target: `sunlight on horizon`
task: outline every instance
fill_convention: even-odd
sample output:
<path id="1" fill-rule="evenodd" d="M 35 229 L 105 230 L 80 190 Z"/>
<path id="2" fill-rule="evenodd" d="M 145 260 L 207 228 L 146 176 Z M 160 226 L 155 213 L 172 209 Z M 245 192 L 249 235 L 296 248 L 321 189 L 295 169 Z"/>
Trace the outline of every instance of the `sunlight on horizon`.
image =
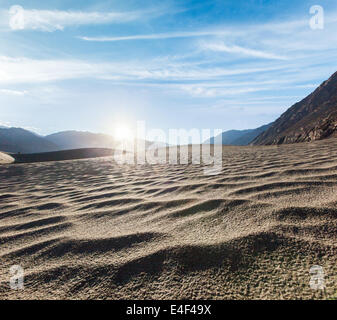
<path id="1" fill-rule="evenodd" d="M 120 141 L 127 140 L 133 140 L 131 139 L 135 136 L 130 128 L 130 127 L 124 124 L 121 124 L 114 127 L 113 132 L 112 134 L 115 139 Z"/>

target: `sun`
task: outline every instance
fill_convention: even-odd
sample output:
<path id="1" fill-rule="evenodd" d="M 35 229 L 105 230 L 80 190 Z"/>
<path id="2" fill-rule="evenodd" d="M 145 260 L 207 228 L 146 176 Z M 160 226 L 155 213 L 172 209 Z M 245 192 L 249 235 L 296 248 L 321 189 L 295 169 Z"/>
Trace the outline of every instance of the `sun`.
<path id="1" fill-rule="evenodd" d="M 114 132 L 113 136 L 114 136 L 116 140 L 122 140 L 120 141 L 126 140 L 130 140 L 133 138 L 133 134 L 131 129 L 128 126 L 124 125 L 119 125 L 114 128 Z"/>

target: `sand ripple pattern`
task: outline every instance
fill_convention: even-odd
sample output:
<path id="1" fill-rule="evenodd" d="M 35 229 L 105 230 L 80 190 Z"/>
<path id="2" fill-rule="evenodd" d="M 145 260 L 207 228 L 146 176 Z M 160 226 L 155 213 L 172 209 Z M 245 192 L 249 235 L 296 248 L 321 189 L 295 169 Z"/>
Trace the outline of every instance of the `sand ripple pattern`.
<path id="1" fill-rule="evenodd" d="M 27 164 L 6 164 L 0 166 L 0 298 L 7 299 L 265 299 L 324 299 L 337 298 L 337 140 L 333 139 L 314 143 L 265 147 L 223 147 L 223 171 L 217 176 L 205 176 L 201 165 L 174 165 L 118 166 L 111 157 L 93 159 Z M 311 290 L 309 268 L 314 265 L 322 265 L 326 275 L 326 290 L 321 292 Z M 19 264 L 25 269 L 25 290 L 12 291 L 9 286 L 9 267 Z"/>

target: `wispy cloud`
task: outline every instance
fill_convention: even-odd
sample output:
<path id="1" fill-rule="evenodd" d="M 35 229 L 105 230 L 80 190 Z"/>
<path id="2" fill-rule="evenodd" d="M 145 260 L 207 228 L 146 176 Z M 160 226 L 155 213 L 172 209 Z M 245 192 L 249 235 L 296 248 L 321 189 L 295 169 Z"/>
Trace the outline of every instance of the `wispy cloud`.
<path id="1" fill-rule="evenodd" d="M 210 36 L 221 36 L 229 34 L 229 32 L 225 30 L 202 30 L 204 31 L 186 32 L 181 32 L 159 33 L 150 34 L 136 35 L 127 36 L 109 37 L 91 37 L 81 36 L 79 37 L 81 40 L 99 42 L 113 42 L 120 41 L 143 40 L 155 40 L 164 39 L 187 38 L 195 37 Z"/>
<path id="2" fill-rule="evenodd" d="M 246 56 L 250 56 L 258 58 L 268 59 L 281 60 L 288 60 L 288 58 L 268 52 L 246 48 L 241 47 L 235 45 L 229 46 L 222 42 L 210 42 L 208 43 L 203 43 L 200 47 L 204 50 L 208 50 L 212 51 L 221 52 L 232 53 Z"/>
<path id="3" fill-rule="evenodd" d="M 206 98 L 210 97 L 229 96 L 238 95 L 255 92 L 260 91 L 266 90 L 260 87 L 247 87 L 239 89 L 227 88 L 210 88 L 199 86 L 181 86 L 181 88 L 189 93 L 194 96 L 204 97 Z"/>
<path id="4" fill-rule="evenodd" d="M 0 84 L 5 86 L 15 84 L 49 82 L 73 79 L 102 79 L 124 85 L 157 86 L 162 89 L 177 90 L 186 95 L 213 98 L 231 95 L 243 95 L 260 91 L 272 91 L 314 88 L 313 83 L 317 83 L 330 75 L 334 71 L 335 50 L 324 50 L 337 47 L 331 27 L 337 26 L 333 21 L 326 25 L 327 30 L 318 33 L 310 29 L 307 21 L 286 21 L 278 24 L 264 24 L 252 26 L 243 25 L 237 26 L 219 26 L 215 29 L 202 30 L 190 32 L 176 32 L 110 37 L 80 37 L 87 41 L 117 41 L 186 38 L 193 38 L 186 46 L 182 45 L 170 56 L 162 57 L 152 50 L 147 58 L 132 61 L 119 56 L 119 62 L 111 61 L 90 61 L 75 59 L 50 59 L 44 60 L 21 58 L 0 57 Z M 79 15 L 76 23 L 95 23 L 97 16 L 83 17 Z M 108 14 L 100 23 L 111 19 Z M 204 36 L 206 39 L 193 39 Z M 67 17 L 62 20 L 66 25 Z"/>
<path id="5" fill-rule="evenodd" d="M 0 94 L 10 95 L 15 96 L 23 96 L 28 93 L 28 92 L 24 90 L 24 91 L 8 89 L 0 89 Z"/>
<path id="6" fill-rule="evenodd" d="M 286 60 L 292 58 L 285 53 L 316 51 L 323 49 L 336 48 L 335 34 L 333 31 L 337 26 L 336 12 L 326 16 L 326 22 L 324 31 L 319 33 L 309 27 L 309 19 L 289 20 L 278 22 L 264 23 L 251 25 L 247 24 L 234 25 L 220 25 L 216 27 L 196 30 L 197 31 L 178 31 L 162 33 L 141 34 L 122 36 L 115 35 L 111 36 L 88 36 L 82 35 L 77 38 L 85 41 L 102 42 L 132 41 L 143 40 L 159 40 L 164 39 L 187 38 L 210 37 L 209 44 L 205 43 L 202 47 L 206 50 L 237 54 L 259 58 L 279 60 Z M 219 42 L 225 38 L 227 42 Z"/>
<path id="7" fill-rule="evenodd" d="M 22 28 L 17 28 L 19 29 L 44 31 L 49 32 L 59 30 L 63 30 L 68 27 L 72 26 L 91 25 L 126 23 L 142 19 L 158 17 L 166 12 L 162 9 L 151 9 L 138 11 L 114 12 L 95 12 L 73 11 L 47 10 L 38 10 L 36 9 L 28 10 L 18 7 L 18 9 L 12 12 L 8 11 L 2 12 L 1 16 L 6 17 L 9 25 L 12 19 L 20 18 L 22 23 Z"/>
<path id="8" fill-rule="evenodd" d="M 312 71 L 316 68 L 314 72 L 316 79 L 323 78 L 330 73 L 328 68 L 310 66 L 310 68 L 306 67 L 299 73 L 297 63 L 277 64 L 273 61 L 260 65 L 254 62 L 247 65 L 221 67 L 209 66 L 201 66 L 168 59 L 163 60 L 137 61 L 131 61 L 115 63 L 111 62 L 93 62 L 82 60 L 38 60 L 23 58 L 0 57 L 0 84 L 9 88 L 0 89 L 0 95 L 22 96 L 27 94 L 32 100 L 50 94 L 29 88 L 27 92 L 19 88 L 24 84 L 30 87 L 37 83 L 39 87 L 45 83 L 61 82 L 65 80 L 87 79 L 108 81 L 112 83 L 124 86 L 140 86 L 155 89 L 166 92 L 170 92 L 170 95 L 181 94 L 193 97 L 212 98 L 231 96 L 246 97 L 250 94 L 261 92 L 266 96 L 275 92 L 283 92 L 288 94 L 297 89 L 312 89 Z"/>
<path id="9" fill-rule="evenodd" d="M 0 57 L 0 83 L 5 84 L 32 83 L 47 82 L 71 79 L 93 78 L 114 81 L 128 80 L 132 82 L 146 80 L 184 81 L 191 80 L 209 80 L 227 76 L 250 74 L 279 70 L 280 66 L 250 67 L 243 68 L 233 67 L 222 68 L 218 67 L 200 67 L 187 64 L 177 63 L 178 64 L 148 61 L 130 61 L 117 63 L 109 62 L 104 62 L 100 63 L 78 60 L 42 60 L 23 58 Z"/>

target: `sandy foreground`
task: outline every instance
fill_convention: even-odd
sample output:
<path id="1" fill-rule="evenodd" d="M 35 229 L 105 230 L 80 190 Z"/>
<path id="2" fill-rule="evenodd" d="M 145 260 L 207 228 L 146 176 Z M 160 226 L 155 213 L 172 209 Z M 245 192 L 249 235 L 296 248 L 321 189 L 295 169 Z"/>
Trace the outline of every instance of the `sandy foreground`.
<path id="1" fill-rule="evenodd" d="M 145 166 L 117 165 L 111 157 L 25 164 L 1 164 L 0 169 L 0 298 L 5 299 L 281 299 L 337 299 L 337 138 L 316 143 L 265 147 L 224 147 L 222 174 L 211 176 L 204 175 L 202 165 L 149 165 Z M 311 290 L 309 283 L 311 278 L 310 267 L 318 265 L 324 269 L 325 290 Z M 10 268 L 19 264 L 24 270 L 24 289 L 16 291 L 10 288 Z"/>

